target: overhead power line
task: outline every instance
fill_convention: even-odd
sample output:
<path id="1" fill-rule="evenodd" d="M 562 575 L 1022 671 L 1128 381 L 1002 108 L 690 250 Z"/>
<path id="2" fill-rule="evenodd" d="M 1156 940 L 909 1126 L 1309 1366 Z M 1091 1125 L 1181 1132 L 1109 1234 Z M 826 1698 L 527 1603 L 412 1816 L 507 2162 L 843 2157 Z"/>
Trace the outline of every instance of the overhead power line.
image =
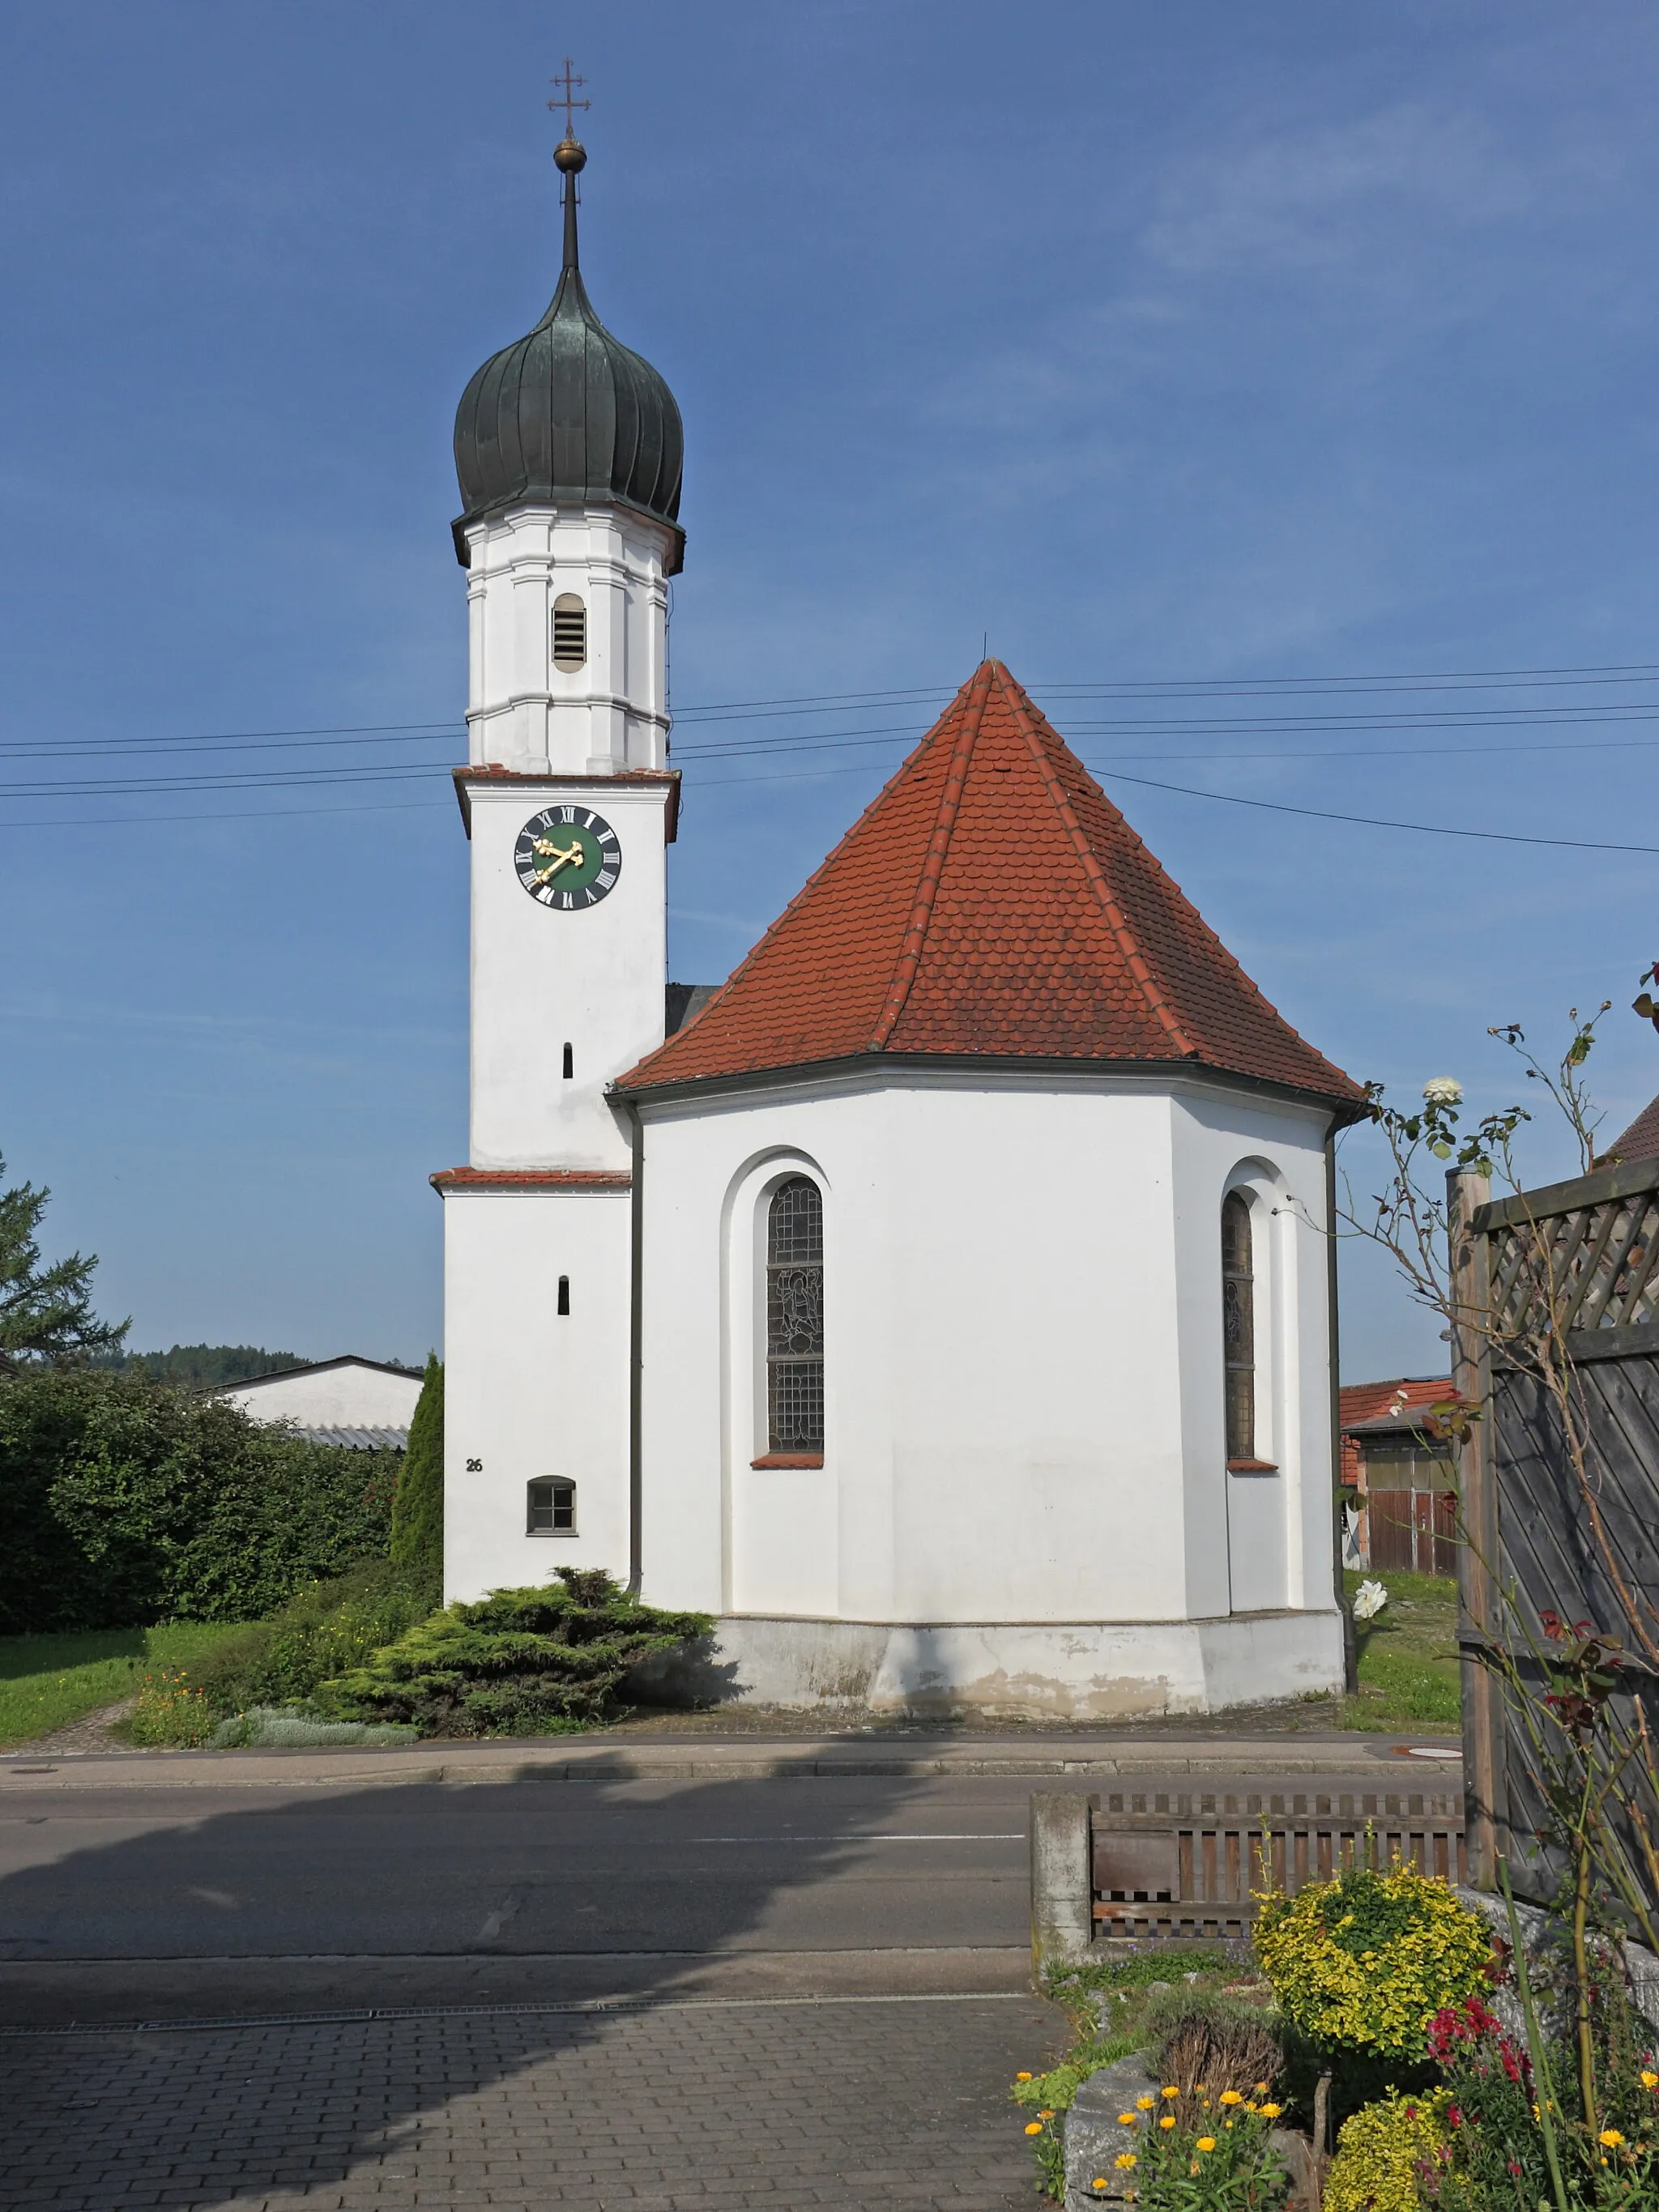
<path id="1" fill-rule="evenodd" d="M 1111 770 L 1107 778 L 1192 797 L 1319 819 L 1445 836 L 1583 850 L 1597 850 L 1659 856 L 1659 847 L 1543 836 L 1405 822 L 1389 818 L 1363 817 L 1188 787 Z"/>

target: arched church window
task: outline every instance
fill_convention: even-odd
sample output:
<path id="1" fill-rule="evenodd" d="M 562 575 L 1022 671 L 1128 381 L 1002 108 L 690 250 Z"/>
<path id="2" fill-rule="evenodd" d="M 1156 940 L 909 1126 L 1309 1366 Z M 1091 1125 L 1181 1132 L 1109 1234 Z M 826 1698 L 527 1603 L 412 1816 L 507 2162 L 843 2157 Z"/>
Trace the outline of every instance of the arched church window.
<path id="1" fill-rule="evenodd" d="M 1226 1455 L 1229 1462 L 1253 1462 L 1255 1456 L 1255 1295 L 1251 1212 L 1248 1198 L 1234 1191 L 1224 1198 L 1221 1217 L 1224 1365 Z"/>
<path id="2" fill-rule="evenodd" d="M 821 1455 L 824 1439 L 823 1231 L 823 1196 L 818 1186 L 805 1176 L 793 1176 L 774 1193 L 769 1209 L 766 1289 L 769 1451 L 773 1455 Z"/>
<path id="3" fill-rule="evenodd" d="M 586 617 L 584 601 L 575 594 L 563 592 L 556 598 L 553 607 L 553 653 L 555 666 L 562 672 L 574 672 L 582 668 L 587 657 Z"/>
<path id="4" fill-rule="evenodd" d="M 532 1480 L 527 1486 L 526 1532 L 532 1535 L 573 1535 L 576 1534 L 576 1486 L 573 1480 L 562 1479 Z"/>

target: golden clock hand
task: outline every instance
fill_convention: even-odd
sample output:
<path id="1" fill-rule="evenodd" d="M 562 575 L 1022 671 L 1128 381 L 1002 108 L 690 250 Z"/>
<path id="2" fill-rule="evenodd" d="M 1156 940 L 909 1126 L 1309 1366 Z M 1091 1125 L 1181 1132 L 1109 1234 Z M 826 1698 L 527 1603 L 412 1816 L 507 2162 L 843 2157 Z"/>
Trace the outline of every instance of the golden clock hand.
<path id="1" fill-rule="evenodd" d="M 554 848 L 554 856 L 546 868 L 534 872 L 538 881 L 544 883 L 562 866 L 573 861 L 580 861 L 584 855 L 580 841 L 574 841 L 570 847 L 562 850 Z"/>

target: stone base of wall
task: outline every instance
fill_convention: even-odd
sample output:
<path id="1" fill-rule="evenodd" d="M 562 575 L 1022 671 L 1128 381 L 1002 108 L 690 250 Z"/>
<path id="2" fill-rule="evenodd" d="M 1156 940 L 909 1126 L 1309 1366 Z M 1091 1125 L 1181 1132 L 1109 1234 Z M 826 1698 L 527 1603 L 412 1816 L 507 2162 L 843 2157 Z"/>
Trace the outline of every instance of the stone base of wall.
<path id="1" fill-rule="evenodd" d="M 852 1707 L 918 1718 L 954 1716 L 1089 1723 L 1204 1712 L 1341 1689 L 1343 1679 L 1341 1623 L 1334 1608 L 1323 1612 L 1275 1612 L 1180 1622 L 1138 1623 L 884 1624 L 751 1615 L 724 1616 L 702 1653 L 653 1665 L 640 1677 L 639 1689 L 655 1700 L 695 1704 L 735 1702 L 787 1708 Z"/>

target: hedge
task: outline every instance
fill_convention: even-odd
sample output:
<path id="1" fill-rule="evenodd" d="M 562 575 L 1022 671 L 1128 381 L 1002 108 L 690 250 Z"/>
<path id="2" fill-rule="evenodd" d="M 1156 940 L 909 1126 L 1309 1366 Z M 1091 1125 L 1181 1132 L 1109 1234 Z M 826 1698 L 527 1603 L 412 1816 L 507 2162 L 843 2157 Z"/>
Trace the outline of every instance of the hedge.
<path id="1" fill-rule="evenodd" d="M 138 1626 L 170 1620 L 252 1620 L 271 1612 L 307 1583 L 336 1577 L 361 1559 L 386 1555 L 398 1456 L 313 1445 L 284 1429 L 258 1426 L 234 1405 L 187 1395 L 137 1375 L 79 1367 L 42 1367 L 0 1379 L 0 1634 Z"/>

